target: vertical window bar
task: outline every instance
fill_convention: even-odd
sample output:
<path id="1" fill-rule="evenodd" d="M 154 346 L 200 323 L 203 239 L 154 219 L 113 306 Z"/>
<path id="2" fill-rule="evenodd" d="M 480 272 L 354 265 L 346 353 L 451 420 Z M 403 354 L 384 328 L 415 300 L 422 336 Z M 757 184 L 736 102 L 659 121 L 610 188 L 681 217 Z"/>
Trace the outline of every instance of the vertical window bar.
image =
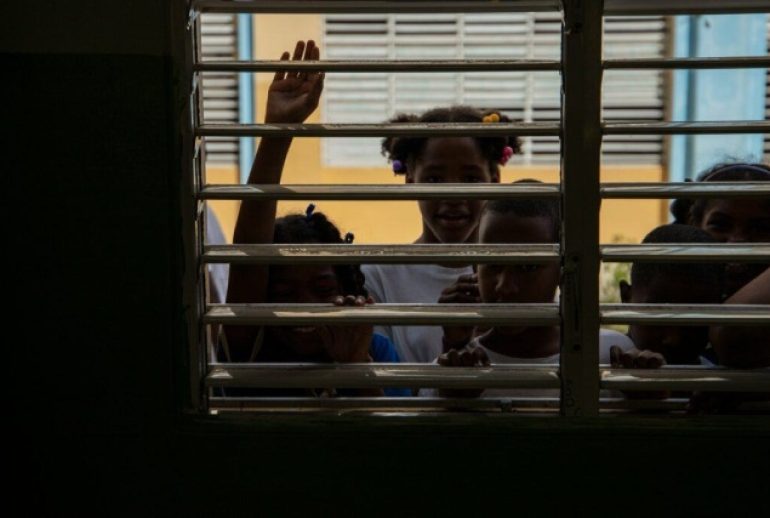
<path id="1" fill-rule="evenodd" d="M 599 398 L 599 372 L 598 368 L 599 334 L 599 206 L 600 202 L 599 179 L 601 148 L 601 136 L 602 22 L 603 0 L 563 0 L 564 14 L 562 41 L 562 123 L 561 158 L 562 212 L 562 274 L 560 303 L 562 318 L 561 334 L 562 344 L 560 360 L 562 377 L 561 414 L 568 416 L 590 416 L 598 414 Z"/>
<path id="2" fill-rule="evenodd" d="M 203 319 L 206 308 L 208 287 L 205 273 L 206 265 L 202 262 L 206 215 L 205 206 L 200 211 L 195 205 L 194 234 L 194 241 L 192 245 L 195 251 L 195 256 L 189 259 L 185 267 L 197 278 L 195 298 L 192 310 L 196 313 L 198 326 L 192 331 L 196 339 L 195 346 L 190 349 L 190 360 L 192 364 L 197 366 L 200 373 L 207 373 L 207 350 L 209 343 L 207 336 L 207 329 Z M 202 188 L 206 183 L 205 167 L 206 153 L 205 138 L 193 158 L 194 166 L 192 182 L 193 202 Z M 203 87 L 201 77 L 199 77 L 199 87 L 192 92 L 191 104 L 193 129 L 198 128 L 203 122 Z M 195 61 L 201 61 L 202 47 L 201 24 L 203 19 L 198 15 L 192 22 L 191 35 L 191 54 Z M 193 379 L 193 404 L 201 410 L 206 408 L 207 404 L 206 400 L 207 396 L 202 377 Z"/>
<path id="3" fill-rule="evenodd" d="M 173 73 L 175 78 L 173 94 L 178 111 L 173 112 L 180 134 L 178 151 L 179 165 L 179 193 L 178 204 L 182 230 L 183 261 L 179 266 L 182 294 L 181 322 L 179 327 L 183 335 L 179 336 L 179 348 L 174 350 L 179 356 L 175 377 L 180 381 L 176 388 L 180 395 L 179 401 L 180 409 L 185 412 L 199 413 L 206 409 L 204 382 L 206 373 L 205 352 L 205 327 L 203 320 L 205 305 L 204 277 L 199 262 L 202 245 L 198 212 L 199 196 L 201 187 L 199 142 L 195 137 L 195 128 L 198 123 L 198 97 L 201 93 L 201 86 L 193 71 L 193 64 L 198 56 L 199 49 L 195 37 L 200 17 L 190 10 L 186 2 L 176 2 L 170 9 L 172 32 Z"/>

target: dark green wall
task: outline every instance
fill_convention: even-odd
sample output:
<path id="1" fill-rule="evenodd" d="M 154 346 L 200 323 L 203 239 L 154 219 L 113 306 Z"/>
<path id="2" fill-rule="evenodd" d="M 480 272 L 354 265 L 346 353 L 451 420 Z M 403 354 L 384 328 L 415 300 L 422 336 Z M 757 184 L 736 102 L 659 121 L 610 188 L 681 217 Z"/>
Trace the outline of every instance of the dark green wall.
<path id="1" fill-rule="evenodd" d="M 703 421 L 676 421 L 604 419 L 601 423 L 468 415 L 451 420 L 404 416 L 313 418 L 190 419 L 177 412 L 175 354 L 184 345 L 180 277 L 182 263 L 177 198 L 180 175 L 172 82 L 175 76 L 170 57 L 169 4 L 161 1 L 50 1 L 3 8 L 0 29 L 3 116 L 3 186 L 9 242 L 4 247 L 13 258 L 9 271 L 11 339 L 5 342 L 13 380 L 10 391 L 21 440 L 12 444 L 22 460 L 17 478 L 23 489 L 25 515 L 81 515 L 94 510 L 107 515 L 218 515 L 275 513 L 380 514 L 395 508 L 410 516 L 428 508 L 457 515 L 476 506 L 532 514 L 581 511 L 602 514 L 720 514 L 729 509 L 766 514 L 770 441 L 767 420 L 723 419 Z"/>

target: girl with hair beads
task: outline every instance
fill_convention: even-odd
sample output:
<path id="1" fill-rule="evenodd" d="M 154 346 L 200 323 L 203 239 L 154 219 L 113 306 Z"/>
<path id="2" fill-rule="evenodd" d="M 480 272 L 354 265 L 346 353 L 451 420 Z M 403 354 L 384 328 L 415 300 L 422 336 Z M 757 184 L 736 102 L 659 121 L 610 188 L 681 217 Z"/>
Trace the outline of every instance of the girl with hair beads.
<path id="1" fill-rule="evenodd" d="M 693 225 L 706 231 L 719 241 L 731 243 L 770 242 L 770 199 L 703 199 L 695 200 L 679 199 L 672 204 L 671 211 L 677 222 Z M 770 327 L 712 326 L 709 332 L 710 341 L 721 364 L 736 367 L 770 367 Z M 725 304 L 770 304 L 770 269 L 768 264 L 733 263 L 727 265 L 725 273 Z M 759 163 L 732 163 L 718 165 L 700 175 L 697 181 L 708 182 L 766 182 L 770 181 L 770 166 Z"/>
<path id="2" fill-rule="evenodd" d="M 515 135 L 504 137 L 389 137 L 382 141 L 382 153 L 390 160 L 395 174 L 403 175 L 406 183 L 500 183 L 500 169 L 520 148 L 520 141 Z M 438 265 L 365 265 L 363 269 L 366 279 L 366 286 L 375 301 L 391 303 L 475 303 L 480 301 L 477 277 L 471 266 L 453 267 Z M 419 202 L 422 221 L 422 232 L 414 243 L 477 243 L 480 214 L 485 204 L 483 200 L 425 200 Z M 471 330 L 466 328 L 418 326 L 384 326 L 375 328 L 393 340 L 402 359 L 407 362 L 432 362 L 442 351 L 466 344 Z M 421 115 L 399 115 L 390 122 L 459 123 L 488 123 L 509 122 L 508 118 L 496 112 L 483 112 L 467 105 L 433 109 Z"/>
<path id="3" fill-rule="evenodd" d="M 319 326 L 224 326 L 220 341 L 219 358 L 235 362 L 335 362 L 339 363 L 398 362 L 398 357 L 392 344 L 387 338 L 373 333 L 371 325 Z M 323 303 L 362 306 L 372 302 L 364 286 L 364 279 L 359 267 L 352 265 L 285 265 L 277 266 L 231 265 L 227 303 Z M 348 243 L 353 241 L 352 233 L 342 237 L 337 227 L 311 204 L 305 214 L 295 214 L 276 219 L 276 202 L 243 200 L 239 211 L 234 233 L 233 243 Z M 298 73 L 278 71 L 269 89 L 265 119 L 266 123 L 301 123 L 316 109 L 323 86 L 323 73 Z M 266 137 L 261 140 L 248 180 L 250 184 L 279 184 L 283 167 L 291 142 L 289 137 Z M 320 52 L 312 41 L 296 43 L 293 60 L 317 60 Z M 388 389 L 352 392 L 357 395 L 409 396 L 409 390 Z M 279 392 L 259 390 L 259 394 L 288 395 L 298 391 L 284 390 Z M 280 59 L 288 60 L 290 54 L 286 51 Z"/>

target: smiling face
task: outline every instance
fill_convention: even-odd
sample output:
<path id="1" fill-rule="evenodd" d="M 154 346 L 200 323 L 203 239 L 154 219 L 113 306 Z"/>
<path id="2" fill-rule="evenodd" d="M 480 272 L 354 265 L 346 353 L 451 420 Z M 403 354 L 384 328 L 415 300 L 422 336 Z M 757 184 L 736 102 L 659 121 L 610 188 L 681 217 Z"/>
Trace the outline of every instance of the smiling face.
<path id="1" fill-rule="evenodd" d="M 270 268 L 267 303 L 299 303 L 320 304 L 333 302 L 334 298 L 341 293 L 341 288 L 334 270 L 331 266 L 276 266 Z M 324 347 L 316 326 L 277 326 L 266 327 L 265 331 L 270 337 L 271 342 L 276 342 L 284 347 L 288 347 L 295 353 L 302 356 L 318 356 L 324 354 Z"/>
<path id="2" fill-rule="evenodd" d="M 421 153 L 410 166 L 406 179 L 407 183 L 499 183 L 499 174 L 490 171 L 489 163 L 482 154 L 475 140 L 468 137 L 452 137 L 450 138 L 432 138 L 427 140 Z M 459 243 L 476 241 L 480 215 L 485 202 L 481 200 L 424 200 L 419 202 L 423 223 L 423 233 L 419 241 L 430 243 Z"/>
<path id="3" fill-rule="evenodd" d="M 708 203 L 704 210 L 699 226 L 721 242 L 738 243 L 770 242 L 770 208 L 767 201 L 761 200 L 715 200 Z M 768 264 L 733 263 L 728 265 L 726 269 L 726 285 L 727 295 L 732 294 L 754 278 L 767 268 Z"/>

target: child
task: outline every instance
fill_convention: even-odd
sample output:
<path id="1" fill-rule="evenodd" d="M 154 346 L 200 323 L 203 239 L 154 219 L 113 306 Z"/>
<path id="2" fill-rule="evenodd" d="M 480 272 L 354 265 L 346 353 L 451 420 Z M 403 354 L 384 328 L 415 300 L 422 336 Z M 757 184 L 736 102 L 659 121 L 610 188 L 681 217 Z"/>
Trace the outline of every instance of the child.
<path id="1" fill-rule="evenodd" d="M 500 183 L 500 168 L 521 146 L 516 136 L 475 138 L 467 137 L 394 137 L 383 139 L 382 151 L 392 163 L 394 172 L 404 176 L 406 183 Z M 366 278 L 366 286 L 375 301 L 393 303 L 479 303 L 477 279 L 471 266 L 457 267 L 438 265 L 367 265 L 362 268 Z M 419 202 L 422 221 L 422 232 L 414 243 L 477 243 L 479 217 L 485 202 L 481 200 L 425 200 Z M 446 326 L 443 331 L 440 327 L 417 326 L 403 327 L 382 326 L 376 329 L 392 339 L 396 345 L 400 356 L 405 362 L 431 362 L 446 348 L 467 334 L 466 330 Z M 465 122 L 508 122 L 507 118 L 497 113 L 485 113 L 467 106 L 432 109 L 421 116 L 401 115 L 391 122 Z M 442 345 L 442 335 L 449 340 Z"/>
<path id="2" fill-rule="evenodd" d="M 437 363 L 448 366 L 464 366 L 498 364 L 559 364 L 560 331 L 558 326 L 495 326 L 475 338 L 464 348 L 451 350 L 439 356 Z M 553 243 L 559 241 L 559 211 L 558 202 L 553 200 L 534 200 L 513 199 L 509 200 L 489 201 L 481 217 L 480 238 L 481 243 Z M 548 303 L 554 301 L 560 277 L 560 265 L 556 262 L 543 264 L 479 265 L 478 270 L 480 296 L 483 303 Z M 600 363 L 610 363 L 610 347 L 617 346 L 624 351 L 632 348 L 633 344 L 628 337 L 614 331 L 600 329 Z M 485 391 L 485 395 L 497 396 L 524 395 L 537 396 L 555 394 L 553 390 L 534 390 L 507 389 Z"/>
<path id="3" fill-rule="evenodd" d="M 672 205 L 672 212 L 678 222 L 685 223 L 701 228 L 710 234 L 718 241 L 732 243 L 770 242 L 770 199 L 739 199 L 724 199 L 676 200 Z M 727 366 L 745 368 L 770 367 L 770 327 L 711 326 L 709 336 L 720 363 Z M 725 283 L 726 287 L 724 304 L 770 304 L 770 269 L 768 264 L 733 263 L 727 265 Z M 732 181 L 770 182 L 770 167 L 764 164 L 735 163 L 718 165 L 701 175 L 698 180 L 711 182 Z"/>
<path id="4" fill-rule="evenodd" d="M 716 263 L 636 262 L 631 267 L 631 285 L 624 281 L 619 282 L 622 303 L 656 304 L 660 303 L 695 304 L 715 304 L 720 302 L 723 286 L 724 264 Z M 638 350 L 659 353 L 667 364 L 694 365 L 711 363 L 702 358 L 708 342 L 708 326 L 660 326 L 631 324 L 628 334 Z M 656 228 L 644 238 L 643 243 L 715 243 L 715 239 L 703 230 L 688 225 L 668 224 Z M 636 361 L 626 355 L 620 362 L 627 367 L 642 367 L 655 362 L 650 356 L 644 356 Z"/>
<path id="5" fill-rule="evenodd" d="M 221 342 L 221 355 L 226 361 L 247 362 L 327 362 L 350 363 L 375 362 L 399 362 L 398 357 L 389 339 L 372 333 L 372 326 L 326 326 L 225 326 Z M 299 266 L 295 265 L 275 266 L 231 265 L 227 303 L 324 303 L 361 306 L 371 302 L 363 285 L 363 276 L 357 266 Z M 276 219 L 276 202 L 244 201 L 240 208 L 234 234 L 234 243 L 339 243 L 352 241 L 352 234 L 342 238 L 339 231 L 323 214 L 315 212 L 312 203 L 305 214 L 297 214 Z M 291 73 L 277 72 L 269 90 L 265 122 L 280 123 L 302 122 L 316 109 L 322 88 L 323 77 L 321 73 Z M 291 138 L 265 138 L 261 140 L 248 183 L 278 184 Z M 318 60 L 319 52 L 313 41 L 296 43 L 293 59 Z M 394 396 L 410 396 L 409 390 L 387 389 L 384 394 Z M 298 391 L 256 391 L 261 395 L 289 395 Z M 382 390 L 352 391 L 357 395 L 383 395 Z M 236 391 L 228 390 L 228 394 L 236 395 Z M 288 60 L 288 52 L 281 59 Z"/>

